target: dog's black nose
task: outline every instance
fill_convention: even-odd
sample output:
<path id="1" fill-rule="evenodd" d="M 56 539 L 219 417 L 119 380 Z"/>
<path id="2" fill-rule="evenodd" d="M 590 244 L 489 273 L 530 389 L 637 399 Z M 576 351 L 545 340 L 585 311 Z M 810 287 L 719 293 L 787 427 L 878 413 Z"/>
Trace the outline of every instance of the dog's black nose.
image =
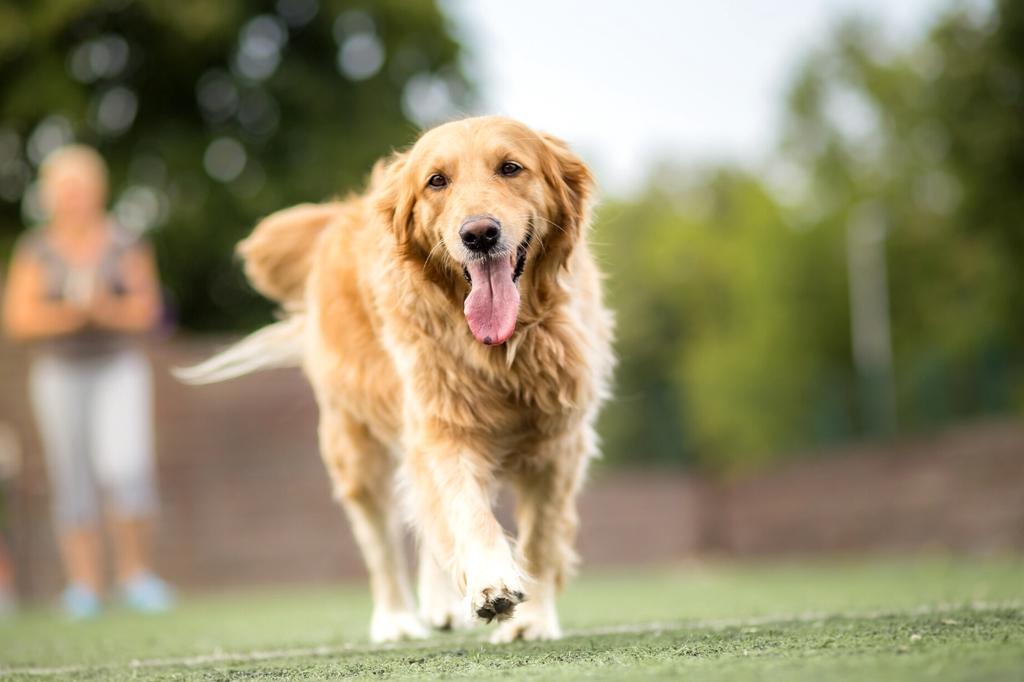
<path id="1" fill-rule="evenodd" d="M 470 216 L 462 225 L 460 229 L 460 236 L 465 247 L 471 251 L 484 253 L 493 248 L 500 238 L 501 233 L 500 224 L 495 218 L 488 216 Z"/>

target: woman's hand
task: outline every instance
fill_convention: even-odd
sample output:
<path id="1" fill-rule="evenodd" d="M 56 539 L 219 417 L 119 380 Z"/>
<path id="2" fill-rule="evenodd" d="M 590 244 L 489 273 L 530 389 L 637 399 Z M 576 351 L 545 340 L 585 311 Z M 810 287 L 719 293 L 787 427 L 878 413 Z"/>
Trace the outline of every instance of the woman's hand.
<path id="1" fill-rule="evenodd" d="M 126 289 L 125 293 L 118 295 L 101 288 L 96 291 L 88 310 L 89 318 L 96 327 L 125 332 L 143 332 L 151 329 L 159 318 L 161 303 L 155 265 L 151 251 L 146 247 L 140 246 L 125 254 L 119 266 Z"/>
<path id="2" fill-rule="evenodd" d="M 85 312 L 93 326 L 110 329 L 122 327 L 125 315 L 123 309 L 124 307 L 118 296 L 104 290 L 98 290 L 91 298 Z"/>

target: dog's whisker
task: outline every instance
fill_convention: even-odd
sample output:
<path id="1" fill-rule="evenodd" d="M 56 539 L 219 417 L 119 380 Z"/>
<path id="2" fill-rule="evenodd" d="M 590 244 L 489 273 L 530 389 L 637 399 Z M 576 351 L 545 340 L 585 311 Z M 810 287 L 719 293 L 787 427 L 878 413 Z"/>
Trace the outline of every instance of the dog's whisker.
<path id="1" fill-rule="evenodd" d="M 537 216 L 538 219 L 546 223 L 559 231 L 564 234 L 567 232 L 566 228 L 563 226 L 542 216 Z"/>
<path id="2" fill-rule="evenodd" d="M 444 244 L 443 237 L 431 248 L 427 255 L 425 259 L 425 264 L 430 262 L 435 254 Z M 450 256 L 446 250 L 441 251 L 442 255 Z"/>
<path id="3" fill-rule="evenodd" d="M 542 217 L 542 220 L 551 226 L 563 233 L 567 232 L 567 229 L 562 225 L 548 219 Z"/>

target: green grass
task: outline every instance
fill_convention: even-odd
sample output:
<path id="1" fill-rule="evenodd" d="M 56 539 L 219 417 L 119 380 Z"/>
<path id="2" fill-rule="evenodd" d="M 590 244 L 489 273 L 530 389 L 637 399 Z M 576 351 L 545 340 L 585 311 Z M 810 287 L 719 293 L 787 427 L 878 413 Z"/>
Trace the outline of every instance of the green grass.
<path id="1" fill-rule="evenodd" d="M 36 610 L 0 626 L 0 679 L 74 678 L 99 680 L 210 679 L 581 679 L 621 680 L 643 677 L 697 680 L 1002 680 L 1024 680 L 1024 572 L 1024 560 L 1004 558 L 972 561 L 934 559 L 737 565 L 700 564 L 669 570 L 611 574 L 588 573 L 566 592 L 562 601 L 563 624 L 570 635 L 561 642 L 491 646 L 480 641 L 487 631 L 480 629 L 392 647 L 373 647 L 365 641 L 369 604 L 361 585 L 191 596 L 169 616 L 146 617 L 114 610 L 92 623 L 69 623 L 48 610 Z"/>

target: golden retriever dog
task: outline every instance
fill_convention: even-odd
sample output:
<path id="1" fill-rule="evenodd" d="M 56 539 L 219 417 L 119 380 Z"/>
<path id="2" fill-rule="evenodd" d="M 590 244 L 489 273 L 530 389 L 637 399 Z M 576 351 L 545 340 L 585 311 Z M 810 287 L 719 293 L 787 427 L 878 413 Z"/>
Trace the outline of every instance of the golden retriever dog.
<path id="1" fill-rule="evenodd" d="M 602 303 L 601 276 L 586 242 L 594 181 L 587 167 L 562 141 L 503 117 L 480 117 L 451 122 L 424 133 L 412 147 L 376 164 L 365 193 L 335 202 L 294 207 L 267 217 L 238 248 L 253 287 L 283 306 L 284 318 L 184 374 L 186 381 L 216 381 L 269 366 L 301 365 L 314 389 L 320 412 L 320 452 L 366 561 L 374 603 L 370 637 L 377 642 L 422 637 L 430 626 L 445 629 L 477 619 L 499 622 L 491 641 L 558 638 L 561 632 L 554 599 L 575 564 L 576 500 L 589 461 L 597 452 L 594 422 L 610 379 L 612 318 Z M 507 482 L 516 491 L 516 539 L 511 541 L 491 510 L 498 485 Z M 403 510 L 419 538 L 418 614 L 403 549 Z"/>

